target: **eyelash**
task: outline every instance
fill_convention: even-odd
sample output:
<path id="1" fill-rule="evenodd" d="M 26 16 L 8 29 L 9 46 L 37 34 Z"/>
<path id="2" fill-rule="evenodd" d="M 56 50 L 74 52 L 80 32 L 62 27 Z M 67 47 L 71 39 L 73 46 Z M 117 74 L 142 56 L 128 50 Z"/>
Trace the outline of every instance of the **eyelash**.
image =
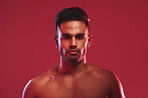
<path id="1" fill-rule="evenodd" d="M 77 39 L 83 39 L 85 37 L 81 36 L 76 36 Z"/>
<path id="2" fill-rule="evenodd" d="M 84 38 L 84 36 L 75 36 L 77 37 L 75 38 L 79 40 Z M 71 37 L 69 36 L 64 36 L 61 38 L 66 39 L 71 39 Z"/>
<path id="3" fill-rule="evenodd" d="M 70 39 L 72 38 L 68 36 L 64 36 L 61 38 L 66 39 Z"/>

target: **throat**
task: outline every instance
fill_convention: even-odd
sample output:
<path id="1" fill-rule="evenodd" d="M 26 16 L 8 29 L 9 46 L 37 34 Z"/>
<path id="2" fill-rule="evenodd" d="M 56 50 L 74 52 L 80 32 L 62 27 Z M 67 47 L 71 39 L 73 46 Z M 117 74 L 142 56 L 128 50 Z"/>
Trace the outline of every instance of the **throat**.
<path id="1" fill-rule="evenodd" d="M 68 74 L 66 75 L 71 74 L 76 74 L 81 72 L 85 70 L 86 68 L 87 63 L 86 63 L 82 60 L 81 62 L 77 63 L 66 63 L 68 62 L 60 64 L 58 70 L 59 74 Z"/>

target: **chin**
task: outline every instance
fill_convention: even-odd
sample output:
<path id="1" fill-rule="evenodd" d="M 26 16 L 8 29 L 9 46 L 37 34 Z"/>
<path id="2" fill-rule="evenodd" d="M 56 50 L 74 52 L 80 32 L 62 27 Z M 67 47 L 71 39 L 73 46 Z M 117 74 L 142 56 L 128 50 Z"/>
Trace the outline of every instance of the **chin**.
<path id="1" fill-rule="evenodd" d="M 70 63 L 77 63 L 79 61 L 79 57 L 69 57 L 71 58 L 67 58 L 66 61 Z"/>

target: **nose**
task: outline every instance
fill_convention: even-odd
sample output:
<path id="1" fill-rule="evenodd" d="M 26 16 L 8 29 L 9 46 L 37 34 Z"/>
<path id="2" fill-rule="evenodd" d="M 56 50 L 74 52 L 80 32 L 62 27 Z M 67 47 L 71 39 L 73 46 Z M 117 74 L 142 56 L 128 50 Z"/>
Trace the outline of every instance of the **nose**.
<path id="1" fill-rule="evenodd" d="M 77 43 L 75 38 L 74 36 L 71 40 L 70 44 L 70 48 L 76 48 L 77 47 Z"/>

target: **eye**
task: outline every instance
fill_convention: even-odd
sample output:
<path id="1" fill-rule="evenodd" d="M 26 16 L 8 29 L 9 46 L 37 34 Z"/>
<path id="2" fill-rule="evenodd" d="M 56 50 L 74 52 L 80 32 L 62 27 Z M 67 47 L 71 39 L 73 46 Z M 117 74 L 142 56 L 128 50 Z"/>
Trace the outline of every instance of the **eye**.
<path id="1" fill-rule="evenodd" d="M 84 38 L 84 35 L 78 35 L 77 34 L 76 39 L 81 40 Z"/>
<path id="2" fill-rule="evenodd" d="M 62 36 L 63 39 L 71 39 L 71 36 L 65 35 L 67 36 Z"/>

